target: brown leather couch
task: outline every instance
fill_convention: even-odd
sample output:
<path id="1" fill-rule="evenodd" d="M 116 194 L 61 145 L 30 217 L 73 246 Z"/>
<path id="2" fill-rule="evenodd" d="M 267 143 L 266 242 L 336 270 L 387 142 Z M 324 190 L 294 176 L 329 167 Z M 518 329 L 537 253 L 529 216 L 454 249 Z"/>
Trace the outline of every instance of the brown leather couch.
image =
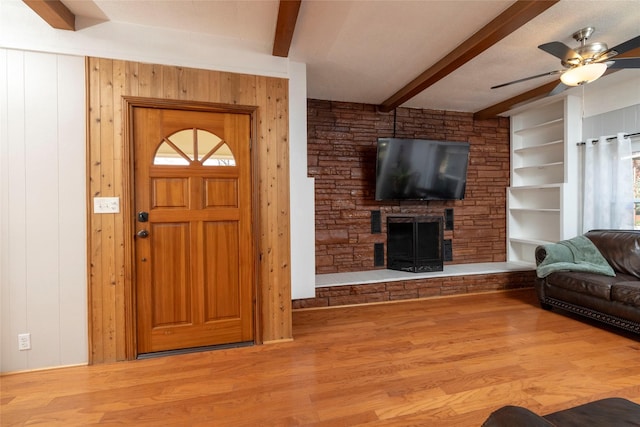
<path id="1" fill-rule="evenodd" d="M 607 398 L 543 416 L 540 416 L 525 408 L 517 406 L 505 406 L 492 413 L 481 427 L 605 427 L 615 427 L 640 426 L 640 405 L 626 399 L 618 398 Z"/>
<path id="2" fill-rule="evenodd" d="M 583 272 L 562 271 L 554 272 L 543 278 L 537 278 L 535 286 L 541 306 L 546 309 L 558 308 L 636 333 L 640 333 L 640 230 L 593 230 L 584 234 L 593 243 L 613 269 L 615 273 L 615 277 Z M 536 262 L 538 266 L 547 255 L 544 246 L 538 246 L 535 252 Z"/>

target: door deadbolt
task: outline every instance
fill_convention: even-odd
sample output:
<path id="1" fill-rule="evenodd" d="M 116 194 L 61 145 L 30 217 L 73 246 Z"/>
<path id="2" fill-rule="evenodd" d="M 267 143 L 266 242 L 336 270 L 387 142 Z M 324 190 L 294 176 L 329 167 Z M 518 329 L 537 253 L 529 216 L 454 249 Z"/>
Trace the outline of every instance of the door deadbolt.
<path id="1" fill-rule="evenodd" d="M 143 211 L 139 211 L 141 212 L 138 212 L 137 217 L 138 222 L 147 222 L 148 220 L 148 212 Z"/>

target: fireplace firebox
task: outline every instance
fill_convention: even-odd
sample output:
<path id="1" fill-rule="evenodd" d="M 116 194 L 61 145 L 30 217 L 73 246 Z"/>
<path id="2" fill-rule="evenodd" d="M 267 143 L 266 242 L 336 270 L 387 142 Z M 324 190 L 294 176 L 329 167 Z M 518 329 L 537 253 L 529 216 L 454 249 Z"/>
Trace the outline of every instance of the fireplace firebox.
<path id="1" fill-rule="evenodd" d="M 443 236 L 443 218 L 435 216 L 388 216 L 387 221 L 387 269 L 411 272 L 430 272 L 443 270 L 443 254 L 442 250 Z"/>

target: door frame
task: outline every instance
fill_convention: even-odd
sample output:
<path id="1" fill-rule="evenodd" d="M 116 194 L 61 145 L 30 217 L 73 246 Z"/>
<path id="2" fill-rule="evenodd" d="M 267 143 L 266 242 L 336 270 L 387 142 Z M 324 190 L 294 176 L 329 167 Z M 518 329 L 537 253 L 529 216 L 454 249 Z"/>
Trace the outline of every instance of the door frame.
<path id="1" fill-rule="evenodd" d="M 174 109 L 178 110 L 219 113 L 246 114 L 250 116 L 250 148 L 251 176 L 250 180 L 251 190 L 251 218 L 253 265 L 254 273 L 257 273 L 259 266 L 259 234 L 261 228 L 259 210 L 258 177 L 258 151 L 254 145 L 256 143 L 258 107 L 232 104 L 222 104 L 203 102 L 128 96 L 123 96 L 123 169 L 122 174 L 123 184 L 123 201 L 121 208 L 124 219 L 124 275 L 125 279 L 124 304 L 125 355 L 127 360 L 134 360 L 137 356 L 136 294 L 135 289 L 135 248 L 134 175 L 133 109 L 138 107 L 147 108 Z M 252 284 L 254 321 L 254 343 L 262 344 L 262 332 L 261 301 L 259 289 L 259 274 L 253 274 L 254 279 Z"/>

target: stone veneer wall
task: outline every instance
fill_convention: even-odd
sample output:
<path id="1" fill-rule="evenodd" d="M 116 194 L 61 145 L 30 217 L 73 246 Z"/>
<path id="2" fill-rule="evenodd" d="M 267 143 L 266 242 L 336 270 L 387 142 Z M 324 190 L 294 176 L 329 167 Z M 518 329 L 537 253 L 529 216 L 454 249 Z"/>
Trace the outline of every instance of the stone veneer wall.
<path id="1" fill-rule="evenodd" d="M 292 307 L 296 309 L 372 303 L 453 295 L 515 289 L 532 287 L 535 280 L 535 270 L 525 271 L 457 276 L 387 282 L 381 283 L 337 286 L 316 288 L 316 298 L 294 300 Z"/>
<path id="2" fill-rule="evenodd" d="M 506 261 L 506 189 L 509 184 L 509 118 L 476 121 L 470 113 L 400 108 L 394 113 L 379 113 L 374 105 L 314 100 L 308 102 L 308 155 L 309 175 L 315 178 L 316 228 L 316 274 L 371 270 L 384 267 L 374 267 L 374 243 L 383 243 L 386 250 L 386 216 L 396 214 L 425 215 L 443 215 L 446 208 L 454 208 L 454 230 L 445 230 L 444 238 L 452 240 L 453 260 L 446 264 Z M 428 201 L 379 202 L 374 200 L 375 186 L 375 162 L 377 137 L 393 137 L 395 128 L 395 137 L 444 140 L 470 142 L 471 147 L 466 196 L 463 201 Z M 372 235 L 370 218 L 372 210 L 380 210 L 382 215 L 382 233 Z M 328 292 L 345 293 L 345 288 L 336 291 L 318 289 L 317 294 Z M 395 294 L 397 283 L 385 285 Z"/>

